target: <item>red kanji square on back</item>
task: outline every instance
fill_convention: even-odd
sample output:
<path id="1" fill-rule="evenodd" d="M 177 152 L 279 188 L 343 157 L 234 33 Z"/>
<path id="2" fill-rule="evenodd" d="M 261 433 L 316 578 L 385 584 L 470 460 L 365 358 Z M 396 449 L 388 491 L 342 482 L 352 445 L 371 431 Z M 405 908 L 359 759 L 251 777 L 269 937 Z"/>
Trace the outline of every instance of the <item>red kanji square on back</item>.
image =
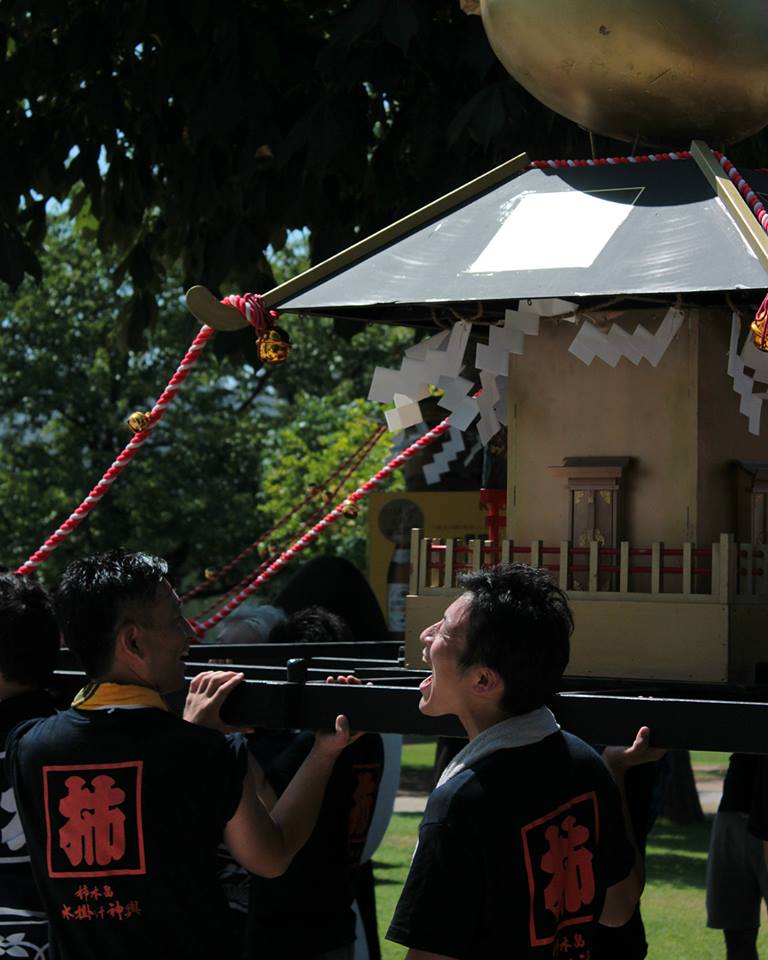
<path id="1" fill-rule="evenodd" d="M 114 764 L 43 766 L 47 861 L 49 876 L 53 878 L 146 874 L 142 816 L 141 792 L 143 761 L 128 761 Z"/>
<path id="2" fill-rule="evenodd" d="M 599 836 L 599 815 L 596 793 L 590 792 L 574 798 L 545 816 L 520 828 L 530 893 L 530 946 L 551 944 L 562 927 L 593 922 L 595 893 L 594 862 Z"/>

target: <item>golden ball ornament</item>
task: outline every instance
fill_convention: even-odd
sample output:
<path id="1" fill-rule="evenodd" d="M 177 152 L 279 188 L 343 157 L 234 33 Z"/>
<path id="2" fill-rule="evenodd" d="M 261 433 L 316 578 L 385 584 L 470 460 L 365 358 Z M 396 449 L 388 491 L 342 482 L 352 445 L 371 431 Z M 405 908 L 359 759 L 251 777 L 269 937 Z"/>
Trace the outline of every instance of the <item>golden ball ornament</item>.
<path id="1" fill-rule="evenodd" d="M 359 515 L 359 507 L 354 503 L 346 500 L 342 506 L 343 515 L 348 519 L 355 520 Z"/>
<path id="2" fill-rule="evenodd" d="M 217 571 L 212 568 L 206 568 L 204 572 L 204 576 L 205 580 L 209 581 L 213 581 L 217 579 Z"/>
<path id="3" fill-rule="evenodd" d="M 264 334 L 258 341 L 258 353 L 261 361 L 270 365 L 278 365 L 286 361 L 291 347 L 290 337 L 286 331 L 278 327 L 273 327 Z"/>
<path id="4" fill-rule="evenodd" d="M 768 4 L 761 0 L 534 0 L 481 0 L 481 15 L 490 44 L 507 71 L 536 98 L 555 111 L 594 132 L 622 140 L 681 147 L 697 137 L 716 145 L 742 140 L 768 124 L 768 59 L 765 52 L 768 35 Z"/>
<path id="5" fill-rule="evenodd" d="M 768 295 L 767 295 L 756 312 L 755 318 L 750 327 L 753 341 L 756 347 L 763 352 L 768 352 Z"/>
<path id="6" fill-rule="evenodd" d="M 152 422 L 150 412 L 135 411 L 128 417 L 127 422 L 130 429 L 136 433 L 144 431 L 149 428 Z"/>

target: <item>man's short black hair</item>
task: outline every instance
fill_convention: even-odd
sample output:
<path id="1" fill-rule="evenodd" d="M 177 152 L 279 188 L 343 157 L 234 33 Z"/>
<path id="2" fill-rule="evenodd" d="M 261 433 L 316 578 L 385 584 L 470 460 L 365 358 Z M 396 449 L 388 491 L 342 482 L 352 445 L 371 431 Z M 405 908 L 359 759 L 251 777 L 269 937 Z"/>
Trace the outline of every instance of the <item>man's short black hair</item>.
<path id="1" fill-rule="evenodd" d="M 573 622 L 566 596 L 547 571 L 520 564 L 504 564 L 467 574 L 461 578 L 461 584 L 471 595 L 465 650 L 459 662 L 462 668 L 482 664 L 496 671 L 504 681 L 505 693 L 502 703 L 513 714 L 525 713 L 546 703 L 557 691 L 568 660 Z"/>
<path id="2" fill-rule="evenodd" d="M 59 630 L 54 611 L 53 602 L 44 587 L 35 579 L 4 571 L 0 576 L 0 671 L 6 680 L 17 683 L 42 687 L 48 684 L 54 671 L 59 644 Z"/>
<path id="3" fill-rule="evenodd" d="M 73 561 L 65 570 L 56 595 L 56 606 L 65 643 L 77 654 L 90 677 L 97 678 L 104 675 L 112 665 L 117 632 L 130 617 L 131 611 L 139 605 L 151 604 L 156 596 L 159 585 L 167 576 L 168 567 L 164 560 L 141 552 L 130 553 L 121 549 Z"/>
<path id="4" fill-rule="evenodd" d="M 293 613 L 283 621 L 275 625 L 269 635 L 269 643 L 327 643 L 352 642 L 354 638 L 346 622 L 339 616 L 320 606 L 313 606 Z"/>

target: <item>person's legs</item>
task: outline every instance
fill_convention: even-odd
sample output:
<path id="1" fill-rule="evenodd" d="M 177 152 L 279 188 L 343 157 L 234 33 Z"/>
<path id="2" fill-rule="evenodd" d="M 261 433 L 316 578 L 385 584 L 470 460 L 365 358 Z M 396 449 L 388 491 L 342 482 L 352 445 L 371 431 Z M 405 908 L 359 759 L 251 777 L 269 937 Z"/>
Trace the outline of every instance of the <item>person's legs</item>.
<path id="1" fill-rule="evenodd" d="M 726 960 L 758 960 L 757 943 L 758 927 L 740 930 L 723 930 L 726 949 Z"/>
<path id="2" fill-rule="evenodd" d="M 727 960 L 757 960 L 756 942 L 758 929 L 761 897 L 768 893 L 768 876 L 764 887 L 760 880 L 766 874 L 762 858 L 762 843 L 747 832 L 747 815 L 736 811 L 718 811 L 713 824 L 707 868 L 706 888 L 707 924 L 710 928 L 722 929 L 724 933 Z"/>

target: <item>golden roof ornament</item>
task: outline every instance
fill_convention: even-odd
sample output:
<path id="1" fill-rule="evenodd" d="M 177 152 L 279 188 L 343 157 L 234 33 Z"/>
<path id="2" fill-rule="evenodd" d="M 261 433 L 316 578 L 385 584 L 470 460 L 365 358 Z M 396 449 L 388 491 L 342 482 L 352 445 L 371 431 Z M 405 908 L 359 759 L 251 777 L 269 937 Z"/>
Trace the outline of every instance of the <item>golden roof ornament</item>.
<path id="1" fill-rule="evenodd" d="M 551 109 L 594 132 L 622 140 L 657 145 L 678 145 L 697 138 L 721 144 L 736 142 L 762 129 L 768 122 L 768 59 L 765 55 L 765 39 L 768 34 L 768 4 L 760 0 L 600 0 L 481 0 L 481 17 L 492 48 L 509 73 L 535 97 Z"/>

